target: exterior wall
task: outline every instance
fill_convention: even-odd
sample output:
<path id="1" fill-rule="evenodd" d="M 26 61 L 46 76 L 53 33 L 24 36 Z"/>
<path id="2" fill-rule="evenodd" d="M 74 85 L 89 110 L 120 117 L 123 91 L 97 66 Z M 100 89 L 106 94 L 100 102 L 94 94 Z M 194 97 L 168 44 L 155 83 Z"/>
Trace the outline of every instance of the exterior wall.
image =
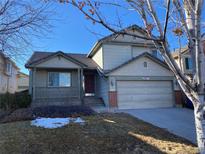
<path id="1" fill-rule="evenodd" d="M 41 68 L 68 68 L 66 69 L 71 68 L 80 68 L 80 66 L 71 61 L 67 59 L 62 56 L 57 56 L 53 57 L 47 60 L 36 65 L 36 67 Z"/>
<path id="2" fill-rule="evenodd" d="M 118 35 L 118 37 L 114 37 L 113 36 L 112 41 L 124 42 L 137 43 L 150 43 L 151 45 L 152 41 L 138 38 L 132 37 L 134 36 L 122 35 Z M 133 33 L 140 36 L 145 36 L 143 34 L 137 31 L 130 30 L 130 33 Z"/>
<path id="3" fill-rule="evenodd" d="M 15 93 L 17 90 L 17 78 L 18 70 L 14 67 L 12 67 L 12 72 L 10 76 L 9 75 L 8 86 L 8 92 L 11 93 Z"/>
<path id="4" fill-rule="evenodd" d="M 25 75 L 20 73 L 19 75 L 18 73 L 17 84 L 17 91 L 20 91 L 27 90 L 29 85 L 29 76 Z"/>
<path id="5" fill-rule="evenodd" d="M 134 57 L 138 56 L 143 53 L 146 52 L 150 53 L 151 55 L 151 49 L 150 48 L 140 47 L 132 47 L 132 57 Z"/>
<path id="6" fill-rule="evenodd" d="M 103 53 L 104 65 L 103 69 L 106 70 L 110 70 L 116 67 L 132 58 L 131 47 L 132 46 L 124 45 L 110 45 L 106 44 L 104 45 L 103 46 Z"/>
<path id="7" fill-rule="evenodd" d="M 102 98 L 106 106 L 108 106 L 109 102 L 108 104 L 109 101 L 108 100 L 108 87 L 109 89 L 108 84 L 108 79 L 106 79 L 98 75 L 96 75 L 96 95 L 101 98 Z"/>
<path id="8" fill-rule="evenodd" d="M 15 93 L 17 90 L 17 77 L 18 69 L 11 63 L 12 64 L 11 73 L 9 76 L 6 72 L 6 60 L 4 60 L 4 59 L 0 54 L 0 93 L 4 93 L 8 92 L 11 93 Z"/>
<path id="9" fill-rule="evenodd" d="M 182 68 L 181 68 L 184 73 L 188 74 L 192 74 L 192 70 L 187 70 L 185 66 L 185 58 L 187 57 L 191 57 L 190 53 L 188 52 L 186 52 L 181 55 L 181 62 L 180 61 L 180 60 L 177 56 L 177 58 L 175 58 L 175 61 L 180 68 L 180 63 L 181 63 L 181 65 Z"/>
<path id="10" fill-rule="evenodd" d="M 96 53 L 92 58 L 99 66 L 99 67 L 103 68 L 103 49 L 101 46 Z"/>
<path id="11" fill-rule="evenodd" d="M 142 58 L 136 60 L 128 64 L 123 67 L 118 69 L 111 73 L 109 74 L 112 76 L 173 76 L 172 72 L 160 65 L 150 59 L 146 57 L 142 57 Z M 148 63 L 147 64 L 147 67 L 144 67 L 144 62 Z"/>
<path id="12" fill-rule="evenodd" d="M 152 48 L 150 47 L 146 47 L 134 46 L 130 44 L 120 44 L 111 43 L 107 44 L 104 44 L 103 47 L 103 69 L 106 70 L 110 70 L 118 66 L 135 57 L 145 52 L 152 54 Z"/>
<path id="13" fill-rule="evenodd" d="M 77 97 L 79 97 L 79 86 L 77 70 L 73 70 L 63 69 L 65 70 L 59 69 L 37 69 L 33 80 L 33 84 L 35 84 L 35 99 L 57 98 Z M 49 87 L 48 84 L 48 72 L 56 71 L 63 72 L 63 71 L 72 73 L 71 74 L 71 87 Z M 34 75 L 34 71 L 32 74 Z"/>
<path id="14" fill-rule="evenodd" d="M 117 81 L 173 81 L 174 79 L 172 72 L 162 66 L 161 65 L 146 57 L 142 57 L 142 58 L 136 60 L 113 72 L 109 74 L 109 103 L 111 107 L 116 107 L 118 106 L 117 93 Z M 144 62 L 147 62 L 147 67 L 144 67 Z M 172 83 L 173 87 L 170 88 L 174 90 L 174 86 Z"/>

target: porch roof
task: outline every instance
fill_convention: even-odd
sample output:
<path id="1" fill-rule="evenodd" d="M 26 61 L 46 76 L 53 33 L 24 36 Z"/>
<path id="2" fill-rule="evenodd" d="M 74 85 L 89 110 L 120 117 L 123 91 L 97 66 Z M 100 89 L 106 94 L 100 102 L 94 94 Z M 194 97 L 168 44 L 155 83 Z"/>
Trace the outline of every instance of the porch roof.
<path id="1" fill-rule="evenodd" d="M 25 67 L 30 68 L 32 65 L 44 60 L 45 60 L 50 57 L 53 56 L 60 54 L 61 54 L 69 58 L 69 59 L 73 59 L 77 64 L 79 64 L 85 68 L 91 69 L 95 69 L 99 66 L 90 58 L 88 58 L 86 54 L 70 53 L 65 53 L 61 51 L 53 52 L 49 52 L 35 51 L 31 57 L 27 62 L 25 66 Z"/>

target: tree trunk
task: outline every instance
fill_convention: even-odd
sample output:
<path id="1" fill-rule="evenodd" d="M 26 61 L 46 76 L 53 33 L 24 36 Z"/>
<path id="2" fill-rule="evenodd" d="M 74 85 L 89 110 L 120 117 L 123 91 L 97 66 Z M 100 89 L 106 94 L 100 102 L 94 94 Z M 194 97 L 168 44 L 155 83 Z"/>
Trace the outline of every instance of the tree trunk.
<path id="1" fill-rule="evenodd" d="M 200 96 L 201 99 L 200 100 L 199 98 L 200 102 L 195 102 L 194 108 L 195 124 L 196 129 L 197 141 L 199 150 L 201 154 L 205 154 L 205 104 L 204 99 L 203 101 L 204 96 Z"/>

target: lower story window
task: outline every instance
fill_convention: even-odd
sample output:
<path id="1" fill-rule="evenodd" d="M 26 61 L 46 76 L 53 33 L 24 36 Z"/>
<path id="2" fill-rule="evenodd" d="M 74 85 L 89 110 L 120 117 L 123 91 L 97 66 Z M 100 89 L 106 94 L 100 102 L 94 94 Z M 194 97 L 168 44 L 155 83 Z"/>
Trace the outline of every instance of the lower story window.
<path id="1" fill-rule="evenodd" d="M 70 87 L 71 85 L 71 74 L 67 72 L 49 72 L 48 75 L 48 86 L 51 87 Z"/>

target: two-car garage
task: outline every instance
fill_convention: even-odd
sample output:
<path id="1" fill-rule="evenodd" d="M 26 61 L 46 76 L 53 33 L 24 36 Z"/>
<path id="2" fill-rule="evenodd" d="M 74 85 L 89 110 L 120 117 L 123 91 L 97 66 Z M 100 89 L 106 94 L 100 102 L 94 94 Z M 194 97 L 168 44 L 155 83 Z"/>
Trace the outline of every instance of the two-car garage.
<path id="1" fill-rule="evenodd" d="M 166 65 L 161 61 L 157 59 L 149 54 L 143 54 L 126 63 L 113 70 L 109 74 L 109 98 L 110 106 L 119 108 L 120 109 L 125 109 L 148 108 L 152 108 L 173 107 L 175 104 L 174 89 L 173 82 L 174 78 L 173 74 Z"/>
<path id="2" fill-rule="evenodd" d="M 117 81 L 117 92 L 118 108 L 121 109 L 141 108 L 149 108 L 168 107 L 172 107 L 173 105 L 173 94 L 172 81 Z"/>

